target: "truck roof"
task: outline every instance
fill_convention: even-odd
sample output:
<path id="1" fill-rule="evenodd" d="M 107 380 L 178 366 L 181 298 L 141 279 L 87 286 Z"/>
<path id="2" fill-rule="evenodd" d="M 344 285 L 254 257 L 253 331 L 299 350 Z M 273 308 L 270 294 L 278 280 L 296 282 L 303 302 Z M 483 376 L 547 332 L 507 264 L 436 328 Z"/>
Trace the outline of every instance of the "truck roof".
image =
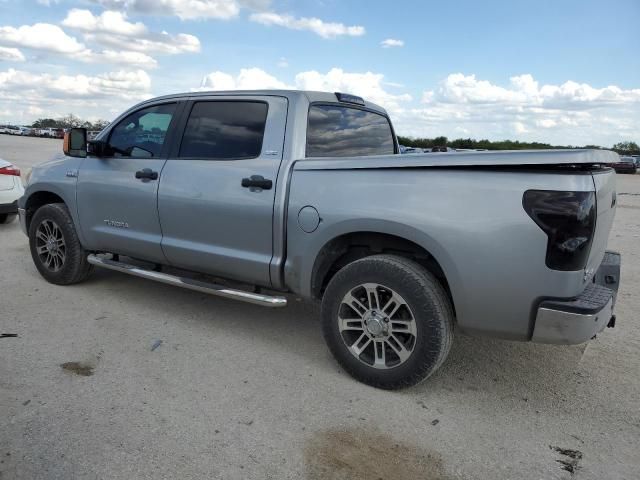
<path id="1" fill-rule="evenodd" d="M 136 106 L 160 100 L 187 97 L 192 98 L 218 96 L 280 96 L 285 97 L 293 101 L 305 98 L 309 103 L 320 102 L 343 103 L 346 105 L 354 105 L 347 102 L 340 102 L 337 97 L 336 93 L 332 92 L 312 91 L 288 89 L 275 90 L 273 89 L 264 89 L 260 90 L 238 90 L 216 91 L 202 91 L 186 92 L 151 98 L 137 105 Z M 386 110 L 382 107 L 363 98 L 365 107 L 372 110 L 377 111 L 386 115 Z"/>

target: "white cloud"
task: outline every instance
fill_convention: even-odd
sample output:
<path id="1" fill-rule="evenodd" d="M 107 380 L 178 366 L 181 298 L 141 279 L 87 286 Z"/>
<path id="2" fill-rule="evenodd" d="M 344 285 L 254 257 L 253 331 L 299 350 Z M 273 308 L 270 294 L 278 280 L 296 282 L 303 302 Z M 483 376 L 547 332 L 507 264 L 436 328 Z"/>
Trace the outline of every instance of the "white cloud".
<path id="1" fill-rule="evenodd" d="M 305 30 L 310 31 L 324 38 L 334 38 L 340 36 L 361 36 L 365 34 L 365 28 L 361 26 L 347 26 L 341 23 L 327 22 L 317 18 L 297 17 L 286 14 L 280 14 L 272 12 L 262 12 L 260 13 L 254 13 L 249 16 L 250 20 L 264 25 L 270 26 L 274 25 L 296 30 Z"/>
<path id="2" fill-rule="evenodd" d="M 609 145 L 623 138 L 640 138 L 640 89 L 625 89 L 615 86 L 597 88 L 588 84 L 569 81 L 556 85 L 550 84 L 542 85 L 529 74 L 513 76 L 505 86 L 460 73 L 455 73 L 447 76 L 436 89 L 423 92 L 422 100 L 424 105 L 403 113 L 399 119 L 400 130 L 414 136 L 451 135 L 457 127 L 464 128 L 470 137 L 495 139 L 514 138 L 524 140 L 577 145 L 594 144 Z"/>
<path id="3" fill-rule="evenodd" d="M 62 25 L 71 28 L 85 31 L 96 32 L 110 33 L 128 36 L 132 36 L 143 35 L 147 33 L 147 28 L 140 22 L 133 23 L 126 21 L 127 17 L 124 13 L 116 11 L 104 11 L 102 14 L 95 16 L 89 10 L 77 9 L 73 9 L 68 12 L 67 17 L 63 20 Z"/>
<path id="4" fill-rule="evenodd" d="M 53 4 L 55 4 L 59 3 L 59 0 L 37 0 L 37 3 L 41 5 L 49 7 L 50 6 Z"/>
<path id="5" fill-rule="evenodd" d="M 404 46 L 404 42 L 405 41 L 396 39 L 395 39 L 390 38 L 386 39 L 381 42 L 381 46 L 384 48 L 398 47 L 402 47 Z"/>
<path id="6" fill-rule="evenodd" d="M 412 97 L 408 94 L 392 94 L 384 89 L 384 75 L 370 72 L 360 73 L 350 73 L 338 68 L 333 68 L 325 74 L 315 71 L 302 72 L 296 75 L 295 80 L 297 88 L 308 90 L 317 90 L 334 92 L 336 91 L 355 94 L 384 107 L 392 113 L 399 111 L 405 103 L 411 101 Z"/>
<path id="7" fill-rule="evenodd" d="M 8 61 L 21 62 L 25 61 L 25 57 L 19 49 L 15 48 L 4 47 L 0 47 L 0 61 Z"/>
<path id="8" fill-rule="evenodd" d="M 40 116 L 49 116 L 53 117 L 71 112 L 84 117 L 109 118 L 104 112 L 113 112 L 114 115 L 133 103 L 150 97 L 151 80 L 148 74 L 142 70 L 109 72 L 94 76 L 84 75 L 66 75 L 36 74 L 11 68 L 0 72 L 0 118 L 3 122 L 28 123 Z"/>
<path id="9" fill-rule="evenodd" d="M 232 18 L 237 17 L 240 11 L 240 7 L 245 5 L 251 7 L 267 6 L 268 2 L 258 0 L 250 1 L 226 0 L 92 0 L 93 2 L 101 5 L 108 9 L 129 10 L 140 13 L 152 15 L 165 15 L 176 16 L 183 20 L 206 19 L 217 19 L 226 20 Z"/>
<path id="10" fill-rule="evenodd" d="M 88 10 L 71 10 L 63 23 L 74 28 L 84 24 L 83 29 L 87 28 L 99 33 L 85 35 L 85 40 L 93 41 L 97 36 L 99 40 L 104 36 L 109 47 L 102 50 L 93 50 L 66 33 L 57 25 L 39 23 L 32 25 L 24 25 L 16 28 L 10 26 L 0 27 L 0 45 L 15 45 L 25 48 L 65 56 L 72 60 L 87 63 L 105 63 L 117 65 L 127 65 L 145 68 L 155 68 L 158 62 L 145 52 L 178 53 L 199 50 L 200 44 L 198 39 L 189 35 L 179 35 L 173 36 L 165 33 L 157 34 L 148 32 L 142 23 L 128 23 L 125 16 L 117 12 L 107 12 L 95 17 Z M 24 55 L 18 49 L 0 46 L 0 60 L 15 61 L 24 61 Z M 139 35 L 141 39 L 131 40 L 135 35 Z"/>
<path id="11" fill-rule="evenodd" d="M 73 37 L 69 36 L 59 27 L 55 25 L 44 23 L 37 23 L 33 25 L 24 25 L 17 28 L 9 26 L 0 27 L 0 44 L 30 48 L 47 51 L 67 54 L 76 53 L 85 50 L 85 46 Z"/>
<path id="12" fill-rule="evenodd" d="M 436 101 L 464 104 L 488 104 L 497 103 L 507 105 L 537 106 L 544 108 L 570 107 L 575 108 L 593 108 L 598 106 L 636 102 L 640 101 L 640 89 L 624 90 L 616 86 L 609 86 L 602 88 L 595 88 L 587 84 L 568 81 L 560 85 L 541 85 L 529 74 L 510 77 L 510 85 L 506 87 L 495 85 L 488 81 L 476 79 L 475 75 L 465 75 L 461 73 L 454 73 L 449 75 L 435 92 L 431 91 L 425 92 L 425 97 L 430 101 Z"/>
<path id="13" fill-rule="evenodd" d="M 192 35 L 183 33 L 172 35 L 166 32 L 150 32 L 144 24 L 140 22 L 133 23 L 128 21 L 126 14 L 115 11 L 106 11 L 99 15 L 94 15 L 88 10 L 72 9 L 62 23 L 67 27 L 86 32 L 84 38 L 86 42 L 96 43 L 114 48 L 145 53 L 173 54 L 192 53 L 200 51 L 200 42 L 198 38 Z"/>
<path id="14" fill-rule="evenodd" d="M 361 73 L 350 73 L 336 67 L 325 73 L 314 71 L 305 71 L 297 74 L 292 85 L 279 79 L 259 68 L 243 68 L 237 76 L 219 71 L 213 72 L 205 76 L 197 90 L 230 90 L 263 89 L 290 89 L 313 90 L 350 93 L 361 96 L 372 102 L 380 104 L 392 112 L 401 110 L 401 105 L 411 100 L 411 96 L 407 94 L 391 94 L 384 89 L 383 75 L 369 72 Z"/>
<path id="15" fill-rule="evenodd" d="M 116 65 L 125 65 L 139 67 L 149 69 L 157 68 L 157 61 L 152 57 L 141 52 L 127 51 L 104 50 L 100 52 L 95 52 L 88 50 L 79 55 L 76 59 L 88 63 L 98 63 L 102 64 L 106 63 Z"/>
<path id="16" fill-rule="evenodd" d="M 216 71 L 209 74 L 204 77 L 200 85 L 196 90 L 241 90 L 264 89 L 282 89 L 293 88 L 269 74 L 258 68 L 249 68 L 245 69 L 241 69 L 239 74 L 235 77 L 227 73 Z"/>
<path id="17" fill-rule="evenodd" d="M 278 78 L 258 68 L 248 68 L 235 75 L 219 71 L 213 72 L 204 78 L 199 90 L 219 90 L 281 88 L 349 92 L 379 104 L 389 111 L 399 134 L 422 137 L 445 135 L 455 139 L 460 136 L 498 140 L 507 138 L 567 145 L 599 144 L 609 146 L 621 139 L 629 138 L 634 139 L 640 138 L 640 91 L 636 89 L 625 90 L 615 86 L 600 88 L 569 81 L 559 85 L 541 85 L 530 75 L 513 76 L 505 88 L 477 78 L 473 75 L 451 74 L 445 78 L 437 89 L 424 91 L 421 104 L 412 103 L 412 96 L 406 93 L 391 93 L 387 87 L 402 88 L 402 85 L 385 83 L 383 74 L 370 72 L 356 73 L 334 68 L 325 73 L 314 71 L 306 71 L 296 74 L 292 83 Z"/>
<path id="18" fill-rule="evenodd" d="M 34 74 L 29 72 L 12 69 L 0 72 L 0 98 L 13 93 L 27 94 L 31 91 L 43 93 L 43 104 L 47 94 L 55 94 L 57 98 L 91 98 L 110 97 L 129 99 L 135 99 L 144 98 L 149 92 L 151 85 L 151 79 L 144 70 L 111 72 L 95 76 L 79 75 L 68 75 Z"/>

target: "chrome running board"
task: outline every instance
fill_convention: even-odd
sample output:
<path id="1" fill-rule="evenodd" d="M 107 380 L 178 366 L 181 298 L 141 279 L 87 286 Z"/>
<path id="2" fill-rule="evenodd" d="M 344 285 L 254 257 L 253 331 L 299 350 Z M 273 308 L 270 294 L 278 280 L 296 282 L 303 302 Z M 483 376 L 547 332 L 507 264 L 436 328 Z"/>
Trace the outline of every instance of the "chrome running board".
<path id="1" fill-rule="evenodd" d="M 104 258 L 92 254 L 87 257 L 88 262 L 93 265 L 140 277 L 175 286 L 209 294 L 242 301 L 267 307 L 283 307 L 287 305 L 287 301 L 285 297 L 279 296 L 271 296 L 238 290 L 215 284 L 203 282 L 198 280 L 176 276 L 143 268 L 122 262 Z"/>

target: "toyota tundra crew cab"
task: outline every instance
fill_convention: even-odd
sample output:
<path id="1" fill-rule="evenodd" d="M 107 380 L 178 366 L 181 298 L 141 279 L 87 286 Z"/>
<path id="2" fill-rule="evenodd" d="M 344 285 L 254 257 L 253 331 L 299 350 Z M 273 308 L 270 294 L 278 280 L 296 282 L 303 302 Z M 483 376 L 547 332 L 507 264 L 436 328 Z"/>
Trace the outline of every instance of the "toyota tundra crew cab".
<path id="1" fill-rule="evenodd" d="M 341 366 L 358 380 L 382 388 L 399 388 L 421 382 L 441 365 L 449 351 L 455 331 L 515 340 L 562 344 L 583 343 L 614 323 L 613 308 L 619 281 L 620 255 L 605 250 L 616 207 L 615 172 L 605 165 L 617 161 L 617 155 L 609 151 L 583 150 L 436 153 L 399 156 L 399 146 L 386 110 L 351 94 L 300 91 L 236 91 L 187 93 L 148 100 L 127 110 L 89 143 L 84 129 L 72 129 L 64 139 L 64 154 L 34 168 L 18 208 L 22 227 L 28 236 L 34 264 L 47 281 L 64 286 L 84 280 L 94 266 L 269 307 L 285 307 L 288 293 L 320 301 L 324 339 Z"/>

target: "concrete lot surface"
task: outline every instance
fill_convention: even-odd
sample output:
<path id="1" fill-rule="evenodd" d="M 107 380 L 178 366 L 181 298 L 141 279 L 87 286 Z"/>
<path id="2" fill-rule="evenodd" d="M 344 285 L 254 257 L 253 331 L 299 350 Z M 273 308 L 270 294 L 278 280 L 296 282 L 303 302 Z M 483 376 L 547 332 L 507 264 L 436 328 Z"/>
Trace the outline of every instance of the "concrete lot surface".
<path id="1" fill-rule="evenodd" d="M 617 306 L 618 324 L 586 346 L 568 347 L 527 344 L 457 336 L 450 356 L 439 373 L 417 387 L 396 393 L 377 390 L 358 383 L 341 371 L 323 343 L 316 306 L 291 297 L 288 309 L 276 311 L 199 294 L 108 271 L 96 271 L 88 282 L 67 288 L 50 285 L 39 276 L 30 257 L 27 242 L 15 222 L 0 229 L 0 333 L 18 333 L 18 338 L 0 338 L 0 479 L 278 479 L 583 479 L 640 479 L 640 225 L 640 176 L 618 176 L 619 207 L 609 247 L 623 253 L 622 285 Z M 0 136 L 0 155 L 25 169 L 62 147 L 60 141 Z"/>

